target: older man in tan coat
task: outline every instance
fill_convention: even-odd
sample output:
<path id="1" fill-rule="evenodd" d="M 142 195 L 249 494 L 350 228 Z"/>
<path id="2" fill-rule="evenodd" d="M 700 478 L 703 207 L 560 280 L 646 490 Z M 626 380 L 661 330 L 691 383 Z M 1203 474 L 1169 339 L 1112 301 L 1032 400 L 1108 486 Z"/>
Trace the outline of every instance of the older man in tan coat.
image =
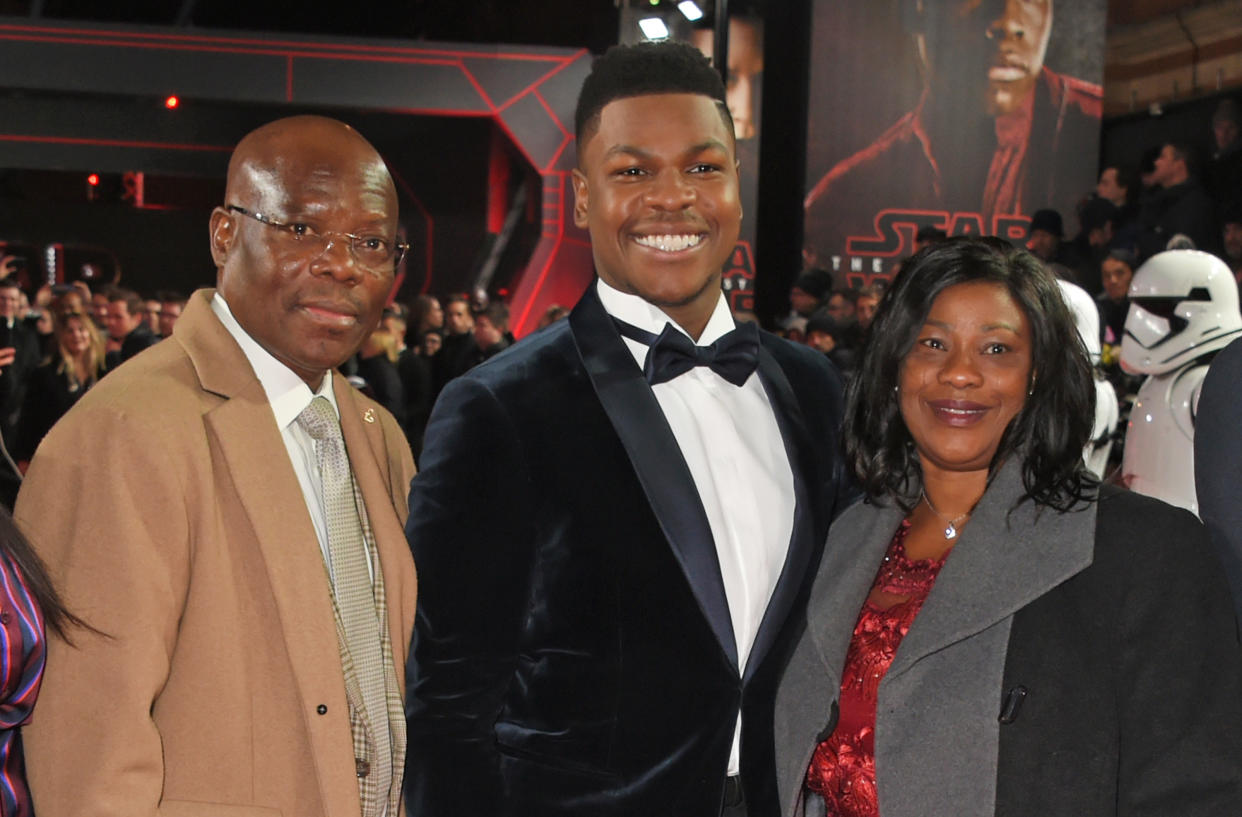
<path id="1" fill-rule="evenodd" d="M 54 428 L 34 458 L 15 513 L 74 610 L 102 634 L 78 631 L 72 645 L 52 638 L 42 698 L 25 736 L 30 781 L 40 817 L 275 817 L 398 817 L 405 742 L 401 675 L 415 610 L 415 577 L 401 526 L 413 463 L 404 436 L 391 416 L 330 370 L 348 358 L 378 321 L 399 259 L 396 193 L 382 159 L 362 137 L 342 123 L 315 117 L 297 117 L 268 124 L 241 140 L 230 164 L 225 205 L 212 213 L 209 241 L 218 270 L 218 290 L 195 293 L 171 339 L 136 357 L 100 383 Z M 324 408 L 328 431 L 306 419 L 315 406 Z"/>

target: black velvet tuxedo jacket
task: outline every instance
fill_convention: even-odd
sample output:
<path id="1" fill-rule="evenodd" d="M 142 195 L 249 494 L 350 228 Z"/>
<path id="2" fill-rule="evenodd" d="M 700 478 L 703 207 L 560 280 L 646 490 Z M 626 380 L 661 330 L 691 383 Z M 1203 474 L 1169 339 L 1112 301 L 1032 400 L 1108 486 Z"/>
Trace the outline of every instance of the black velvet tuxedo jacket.
<path id="1" fill-rule="evenodd" d="M 1194 442 L 1194 466 L 1199 513 L 1210 535 L 1231 588 L 1236 616 L 1242 623 L 1242 503 L 1239 499 L 1239 488 L 1242 484 L 1242 354 L 1242 338 L 1232 342 L 1213 359 L 1202 384 L 1195 419 Z"/>
<path id="2" fill-rule="evenodd" d="M 830 519 L 853 497 L 838 455 L 841 379 L 820 354 L 764 334 L 758 371 L 778 419 L 795 478 L 796 512 L 788 557 L 742 676 L 739 672 L 732 626 L 710 527 L 688 469 L 658 403 L 591 286 L 571 316 L 453 381 L 444 390 L 431 416 L 419 475 L 412 483 L 407 533 L 420 574 L 419 610 L 408 676 L 407 812 L 420 817 L 718 816 L 737 714 L 742 711 L 742 772 L 750 816 L 777 812 L 771 732 L 773 690 L 801 617 Z"/>

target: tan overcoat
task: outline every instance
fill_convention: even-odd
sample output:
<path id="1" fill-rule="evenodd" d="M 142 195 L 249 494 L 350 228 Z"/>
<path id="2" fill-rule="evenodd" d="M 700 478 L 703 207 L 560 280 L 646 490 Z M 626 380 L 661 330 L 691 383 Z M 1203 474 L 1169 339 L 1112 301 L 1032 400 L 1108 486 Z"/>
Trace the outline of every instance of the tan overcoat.
<path id="1" fill-rule="evenodd" d="M 48 435 L 35 457 L 17 503 L 16 519 L 45 560 L 72 610 L 109 637 L 77 632 L 74 647 L 52 637 L 42 694 L 24 737 L 30 783 L 39 817 L 357 817 L 360 808 L 346 697 L 325 567 L 310 517 L 264 391 L 239 347 L 210 309 L 211 290 L 194 294 L 172 337 L 102 379 Z M 386 586 L 392 648 L 401 677 L 415 614 L 415 574 L 403 530 L 413 464 L 406 440 L 390 414 L 333 374 L 344 439 L 375 536 Z"/>

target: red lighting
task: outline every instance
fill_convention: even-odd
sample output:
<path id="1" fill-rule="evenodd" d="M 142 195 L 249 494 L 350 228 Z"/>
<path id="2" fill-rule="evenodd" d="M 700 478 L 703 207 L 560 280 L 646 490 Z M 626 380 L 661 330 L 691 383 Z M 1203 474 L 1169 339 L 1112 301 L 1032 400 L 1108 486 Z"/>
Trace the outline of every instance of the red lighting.
<path id="1" fill-rule="evenodd" d="M 179 106 L 180 102 L 179 97 L 175 95 L 168 95 L 164 101 L 165 107 L 170 110 L 175 109 Z"/>
<path id="2" fill-rule="evenodd" d="M 93 187 L 98 185 L 100 180 L 98 174 L 92 173 L 87 176 L 87 184 Z"/>

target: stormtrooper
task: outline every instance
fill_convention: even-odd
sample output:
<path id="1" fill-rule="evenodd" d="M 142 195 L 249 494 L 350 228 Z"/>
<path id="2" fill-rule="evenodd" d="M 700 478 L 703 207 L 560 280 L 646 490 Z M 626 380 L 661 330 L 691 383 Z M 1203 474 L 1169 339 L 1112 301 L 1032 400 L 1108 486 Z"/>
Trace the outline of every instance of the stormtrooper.
<path id="1" fill-rule="evenodd" d="M 1128 372 L 1148 375 L 1140 388 L 1130 414 L 1123 456 L 1123 481 L 1131 489 L 1198 513 L 1194 476 L 1193 457 L 1194 424 L 1201 385 L 1214 355 L 1242 333 L 1237 285 L 1227 265 L 1211 254 L 1193 250 L 1171 250 L 1154 255 L 1135 272 L 1129 291 L 1130 304 L 1121 349 L 1121 366 Z"/>
<path id="2" fill-rule="evenodd" d="M 1097 374 L 1095 379 L 1096 393 L 1096 414 L 1091 437 L 1084 450 L 1084 461 L 1088 469 L 1098 478 L 1104 479 L 1113 442 L 1113 435 L 1119 421 L 1119 402 L 1113 386 Z M 1096 302 L 1083 288 L 1060 278 L 1057 283 L 1075 321 L 1079 334 L 1090 357 L 1093 368 L 1098 372 L 1101 357 L 1100 318 Z"/>

